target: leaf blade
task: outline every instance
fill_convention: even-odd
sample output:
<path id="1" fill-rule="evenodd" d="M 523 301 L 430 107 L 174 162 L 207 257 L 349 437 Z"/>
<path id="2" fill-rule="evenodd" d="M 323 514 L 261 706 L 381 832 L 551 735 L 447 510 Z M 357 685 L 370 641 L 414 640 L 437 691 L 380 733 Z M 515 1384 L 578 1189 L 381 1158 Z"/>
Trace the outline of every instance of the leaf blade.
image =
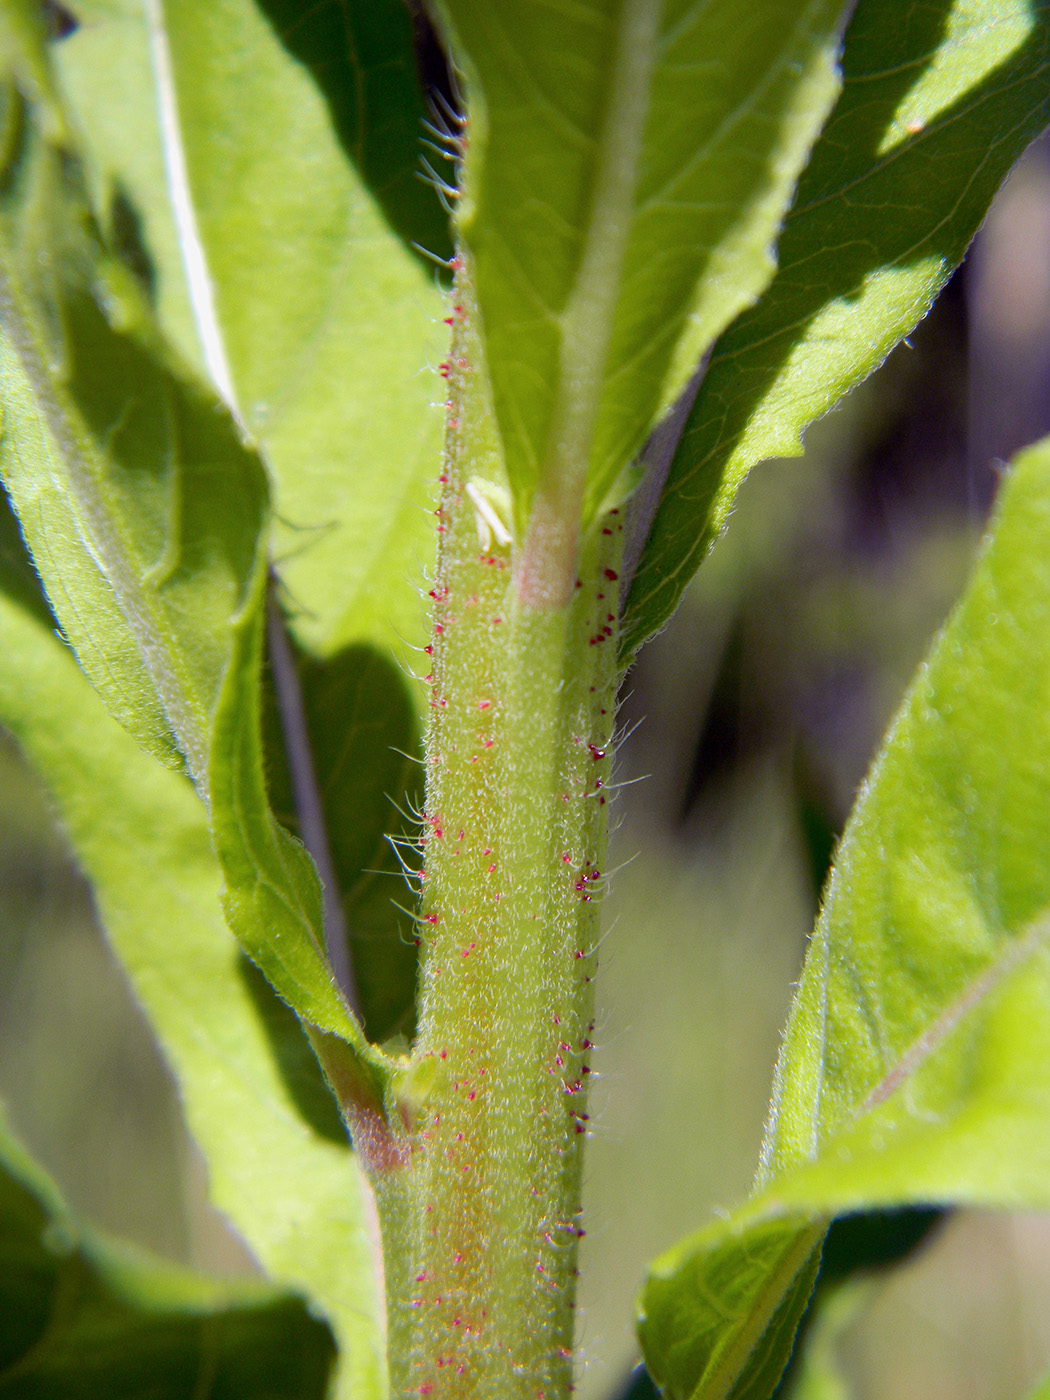
<path id="1" fill-rule="evenodd" d="M 230 396 L 268 466 L 274 488 L 273 555 L 296 608 L 290 622 L 299 644 L 322 656 L 360 639 L 396 647 L 398 636 L 417 640 L 423 621 L 414 581 L 433 550 L 433 535 L 423 509 L 439 471 L 441 411 L 427 367 L 441 360 L 447 340 L 442 297 L 431 265 L 409 245 L 416 242 L 440 259 L 450 253 L 447 222 L 432 191 L 417 178 L 425 103 L 415 65 L 411 21 L 400 0 L 327 0 L 306 9 L 290 0 L 173 5 L 153 0 L 149 16 L 133 1 L 91 2 L 81 7 L 89 22 L 59 48 L 58 62 L 88 141 L 100 185 L 124 191 L 141 216 L 146 250 L 156 266 L 161 322 L 199 359 L 199 337 L 189 323 L 184 269 L 169 199 L 177 192 L 190 211 L 203 265 L 214 292 L 213 315 L 199 317 L 229 369 Z M 150 37 L 166 56 L 162 69 L 150 61 Z M 116 66 L 121 83 L 107 81 Z"/>
<path id="2" fill-rule="evenodd" d="M 773 3 L 747 7 L 596 3 L 548 12 L 537 26 L 527 5 L 477 6 L 449 0 L 447 9 L 467 58 L 475 102 L 459 226 L 472 258 L 495 404 L 520 519 L 535 491 L 562 479 L 586 487 L 585 517 L 592 516 L 659 413 L 671 405 L 712 338 L 761 290 L 773 272 L 769 249 L 801 164 L 837 89 L 832 62 L 840 4 Z"/>
<path id="3" fill-rule="evenodd" d="M 1050 873 L 1045 858 L 1050 791 L 1050 651 L 1046 644 L 1050 614 L 1050 444 L 1044 443 L 1020 456 L 1003 491 L 997 522 L 965 595 L 909 693 L 846 829 L 795 1001 L 777 1072 L 772 1115 L 756 1194 L 726 1221 L 711 1226 L 655 1262 L 642 1296 L 640 1329 L 649 1367 L 674 1397 L 737 1393 L 719 1385 L 718 1358 L 743 1337 L 751 1306 L 772 1314 L 792 1288 L 773 1267 L 741 1272 L 769 1232 L 785 1253 L 838 1212 L 919 1202 L 1045 1208 L 1050 1202 L 1050 1036 Z M 683 1317 L 685 1336 L 668 1342 Z"/>
<path id="4" fill-rule="evenodd" d="M 262 469 L 208 394 L 177 374 L 155 339 L 131 278 L 94 238 L 73 162 L 40 131 L 40 114 L 10 94 L 7 123 L 26 128 L 7 170 L 0 216 L 0 295 L 4 324 L 3 372 L 7 418 L 3 449 L 4 476 L 59 620 L 82 649 L 86 668 L 143 743 L 170 760 L 174 740 L 206 793 L 209 720 L 221 680 L 228 620 L 242 605 L 268 507 Z M 92 615 L 97 607 L 105 623 L 96 631 Z"/>
<path id="5" fill-rule="evenodd" d="M 149 269 L 154 306 L 165 329 L 204 368 L 193 313 L 230 375 L 229 389 L 267 464 L 276 493 L 269 544 L 292 631 L 309 656 L 299 680 L 308 711 L 323 707 L 325 676 L 354 648 L 396 653 L 422 631 L 422 610 L 413 580 L 433 546 L 424 504 L 438 459 L 440 414 L 423 363 L 440 358 L 440 294 L 409 241 L 443 254 L 449 233 L 439 204 L 416 176 L 423 102 L 415 70 L 409 19 L 399 2 L 301 7 L 282 0 L 175 6 L 84 2 L 82 27 L 56 49 L 56 60 L 85 132 L 98 207 L 127 207 L 139 228 L 139 258 Z M 394 813 L 381 794 L 368 805 L 370 828 L 353 850 L 359 865 L 338 864 L 359 983 L 370 990 L 366 1018 L 387 1035 L 410 1014 L 415 978 L 410 922 L 374 889 L 362 898 L 373 867 L 395 868 L 384 841 Z M 282 885 L 301 952 L 316 940 L 313 877 L 278 827 L 257 831 L 256 852 L 275 864 L 270 873 L 252 863 L 227 782 L 222 844 L 235 874 L 231 908 L 247 945 L 266 957 L 252 903 Z M 388 669 L 382 706 L 392 715 L 419 707 L 401 676 Z M 323 781 L 332 833 L 360 823 L 365 809 L 340 805 L 338 790 Z M 179 243 L 179 227 L 214 295 L 192 298 Z M 376 994 L 377 968 L 397 968 L 398 996 Z M 407 717 L 393 741 L 409 753 L 419 747 L 415 724 Z M 412 785 L 401 770 L 384 792 L 404 807 Z M 318 775 L 331 742 L 309 734 Z M 275 725 L 271 737 L 270 771 L 284 767 Z M 282 801 L 283 825 L 298 832 L 297 814 Z M 253 772 L 246 733 L 238 773 Z M 330 1000 L 330 988 L 317 980 L 313 992 Z M 327 1028 L 343 1024 L 327 1004 Z M 255 779 L 251 807 L 263 790 Z"/>
<path id="6" fill-rule="evenodd" d="M 375 1099 L 384 1070 L 334 984 L 325 949 L 319 880 L 309 856 L 272 816 L 265 787 L 259 712 L 269 510 L 264 470 L 215 399 L 175 365 L 133 281 L 103 245 L 87 208 L 76 159 L 41 130 L 40 113 L 13 95 L 6 116 L 18 129 L 0 205 L 0 297 L 5 311 L 5 341 L 0 359 L 7 416 L 0 465 L 52 606 L 102 695 L 140 741 L 169 762 L 183 754 L 202 797 L 210 806 L 233 925 L 247 952 L 271 974 L 279 991 L 309 1022 L 354 1047 L 363 1091 Z"/>
<path id="7" fill-rule="evenodd" d="M 368 1083 L 368 1098 L 378 1109 L 386 1067 L 382 1056 L 371 1047 L 335 983 L 325 948 L 323 895 L 315 864 L 301 843 L 284 828 L 272 812 L 265 778 L 261 686 L 267 574 L 260 561 L 251 597 L 233 630 L 231 655 L 215 710 L 209 761 L 213 797 L 211 831 L 224 876 L 223 906 L 230 924 L 247 953 L 305 1021 L 351 1045 Z"/>
<path id="8" fill-rule="evenodd" d="M 686 585 L 727 521 L 737 489 L 752 466 L 769 457 L 800 455 L 800 433 L 881 363 L 890 349 L 913 329 L 959 262 L 1012 163 L 1050 120 L 1045 81 L 1050 55 L 1050 29 L 1044 13 L 1024 0 L 1006 5 L 942 0 L 920 7 L 902 3 L 894 19 L 878 0 L 860 0 L 845 37 L 843 92 L 816 146 L 779 240 L 777 275 L 758 304 L 740 317 L 718 342 L 684 432 L 625 607 L 623 653 L 628 658 L 670 618 Z"/>
<path id="9" fill-rule="evenodd" d="M 325 1397 L 334 1355 L 333 1340 L 326 1324 L 310 1317 L 304 1301 L 255 1281 L 222 1284 L 174 1267 L 93 1231 L 70 1211 L 46 1174 L 31 1160 L 0 1117 L 0 1323 L 0 1394 L 17 1394 L 133 1397 L 148 1392 L 175 1400 L 194 1391 L 204 1377 L 230 1397 L 258 1395 L 261 1384 L 275 1397 Z"/>
<path id="10" fill-rule="evenodd" d="M 39 614 L 6 589 L 0 601 L 0 636 L 9 664 L 0 669 L 0 716 L 48 784 L 80 863 L 93 882 L 107 933 L 177 1075 L 189 1126 L 208 1162 L 211 1198 L 236 1226 L 271 1277 L 304 1290 L 323 1306 L 341 1344 L 340 1396 L 385 1395 L 382 1323 L 367 1186 L 298 1024 L 240 952 L 221 913 L 222 875 L 211 845 L 206 815 L 186 779 L 157 765 L 108 717 L 66 648 Z"/>

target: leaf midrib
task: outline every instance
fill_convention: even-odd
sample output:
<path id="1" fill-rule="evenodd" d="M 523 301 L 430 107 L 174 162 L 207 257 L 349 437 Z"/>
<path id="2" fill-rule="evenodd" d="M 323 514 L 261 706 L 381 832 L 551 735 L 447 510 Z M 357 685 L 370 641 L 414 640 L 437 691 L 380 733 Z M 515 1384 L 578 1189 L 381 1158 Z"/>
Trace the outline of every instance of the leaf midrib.
<path id="1" fill-rule="evenodd" d="M 540 469 L 539 493 L 570 500 L 578 512 L 583 493 L 621 287 L 623 267 L 630 233 L 662 8 L 661 0 L 623 0 L 616 28 L 614 60 L 609 69 L 601 134 L 596 149 L 594 189 L 577 268 L 560 320 L 561 340 L 547 451 Z"/>
<path id="2" fill-rule="evenodd" d="M 179 114 L 175 79 L 164 11 L 164 0 L 143 0 L 154 79 L 158 126 L 169 193 L 190 303 L 206 368 L 218 392 L 236 418 L 241 421 L 231 370 L 215 302 L 214 288 L 197 220 Z"/>
<path id="3" fill-rule="evenodd" d="M 962 988 L 948 1005 L 915 1037 L 853 1108 L 833 1125 L 821 1124 L 820 1115 L 825 1077 L 823 1070 L 827 1047 L 826 1035 L 822 1028 L 820 1054 L 821 1064 L 808 1117 L 809 1161 L 818 1161 L 841 1134 L 854 1128 L 869 1114 L 875 1111 L 911 1079 L 942 1046 L 967 1017 L 993 994 L 1007 978 L 1050 941 L 1050 912 L 1049 908 L 1040 913 L 1019 935 L 1005 939 L 998 954 L 982 971 Z M 773 1175 L 767 1171 L 764 1185 L 775 1193 L 775 1179 L 804 1164 L 804 1160 L 780 1161 Z M 826 998 L 827 976 L 821 979 L 822 1022 Z"/>
<path id="4" fill-rule="evenodd" d="M 1026 932 L 1005 941 L 999 954 L 980 974 L 964 987 L 924 1031 L 910 1044 L 867 1095 L 855 1112 L 855 1120 L 874 1110 L 907 1082 L 940 1047 L 969 1014 L 987 1000 L 1008 977 L 1050 940 L 1050 910 L 1046 910 L 1029 925 Z"/>
<path id="5" fill-rule="evenodd" d="M 61 453 L 75 503 L 79 526 L 90 531 L 84 545 L 98 560 L 104 576 L 114 591 L 144 666 L 186 758 L 203 801 L 208 801 L 205 705 L 185 682 L 185 666 L 170 642 L 167 628 L 156 620 L 120 527 L 109 510 L 98 485 L 99 469 L 84 431 L 78 431 L 77 416 L 49 377 L 32 317 L 23 306 L 16 277 L 11 271 L 7 250 L 0 245 L 0 319 L 13 342 L 37 410 Z M 163 657 L 163 665 L 151 659 Z"/>

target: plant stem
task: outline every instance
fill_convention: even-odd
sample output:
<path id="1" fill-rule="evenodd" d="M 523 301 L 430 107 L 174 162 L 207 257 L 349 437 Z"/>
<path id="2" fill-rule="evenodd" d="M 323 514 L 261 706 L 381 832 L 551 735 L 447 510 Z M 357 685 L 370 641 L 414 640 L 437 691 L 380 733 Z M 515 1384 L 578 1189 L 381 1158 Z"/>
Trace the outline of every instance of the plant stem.
<path id="1" fill-rule="evenodd" d="M 552 602 L 564 589 L 524 588 L 515 546 L 480 548 L 485 526 L 465 485 L 501 486 L 501 469 L 463 287 L 454 320 L 444 492 L 438 512 L 441 542 L 435 586 L 421 933 L 423 945 L 419 1036 L 410 1069 L 401 1077 L 397 1108 L 405 1128 L 400 1167 L 376 1182 L 386 1257 L 392 1394 L 478 1400 L 557 1400 L 571 1391 L 576 1262 L 580 1224 L 580 1166 L 591 1043 L 599 894 L 604 883 L 611 739 L 616 681 L 617 575 L 623 520 L 616 512 L 584 532 L 568 602 Z"/>

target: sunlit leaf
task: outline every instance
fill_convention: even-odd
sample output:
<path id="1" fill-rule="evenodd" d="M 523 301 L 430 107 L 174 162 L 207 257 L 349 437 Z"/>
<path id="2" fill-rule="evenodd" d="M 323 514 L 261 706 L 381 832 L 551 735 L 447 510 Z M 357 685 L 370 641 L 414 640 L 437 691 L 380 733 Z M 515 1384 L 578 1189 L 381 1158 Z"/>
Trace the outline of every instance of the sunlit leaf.
<path id="1" fill-rule="evenodd" d="M 106 715 L 69 651 L 35 607 L 15 596 L 4 569 L 0 602 L 0 716 L 48 784 L 78 860 L 92 882 L 107 933 L 176 1073 L 187 1120 L 208 1164 L 211 1198 L 236 1226 L 272 1279 L 300 1288 L 323 1307 L 341 1347 L 340 1396 L 371 1399 L 385 1394 L 381 1298 L 377 1282 L 367 1189 L 331 1098 L 297 1022 L 237 947 L 221 912 L 222 874 L 212 850 L 205 811 L 185 778 L 157 765 Z"/>
<path id="2" fill-rule="evenodd" d="M 643 1294 L 640 1328 L 649 1368 L 672 1397 L 761 1396 L 785 1361 L 826 1220 L 840 1212 L 923 1201 L 1047 1209 L 1050 1201 L 1050 717 L 1050 443 L 1021 455 L 1004 490 L 995 530 L 964 597 L 903 705 L 846 830 L 809 954 L 780 1059 L 759 1187 L 747 1204 L 655 1261 Z"/>
<path id="3" fill-rule="evenodd" d="M 833 63 L 841 4 L 836 0 L 756 0 L 752 4 L 591 0 L 575 6 L 544 6 L 541 23 L 530 3 L 446 1 L 468 72 L 471 118 L 459 227 L 471 252 L 498 421 L 520 514 L 540 483 L 586 483 L 588 514 L 593 513 L 640 444 L 654 416 L 675 400 L 708 345 L 765 286 L 773 273 L 772 244 L 799 170 L 838 88 Z"/>
<path id="4" fill-rule="evenodd" d="M 163 327 L 226 393 L 253 434 L 276 491 L 271 543 L 292 630 L 317 665 L 305 665 L 300 679 L 307 709 L 318 718 L 311 731 L 314 768 L 324 775 L 329 754 L 344 752 L 348 731 L 326 708 L 326 673 L 347 655 L 369 655 L 367 690 L 387 743 L 358 745 L 383 771 L 366 806 L 359 785 L 324 779 L 325 806 L 366 1022 L 378 1036 L 409 1025 L 416 964 L 410 921 L 393 906 L 405 892 L 369 872 L 396 868 L 384 836 L 403 825 L 396 809 L 412 799 L 411 768 L 388 744 L 411 754 L 418 747 L 413 696 L 399 669 L 382 661 L 383 650 L 400 655 L 421 630 L 420 581 L 435 538 L 425 507 L 439 468 L 440 381 L 426 367 L 438 362 L 447 333 L 433 268 L 413 244 L 443 258 L 450 252 L 447 221 L 433 192 L 418 177 L 424 99 L 416 71 L 412 27 L 400 0 L 302 7 L 282 1 L 178 5 L 86 1 L 75 6 L 83 25 L 56 48 L 57 62 L 85 133 L 97 198 L 114 238 L 132 242 Z M 280 917 L 298 905 L 296 940 L 314 937 L 320 907 L 310 868 L 282 833 L 261 819 L 251 840 L 242 822 L 222 819 L 235 893 L 230 906 L 248 947 L 255 915 L 264 916 L 265 889 L 281 888 Z M 244 704 L 250 701 L 255 652 L 244 677 Z M 262 855 L 282 869 L 252 873 Z M 238 724 L 242 699 L 232 698 L 230 713 Z M 254 771 L 241 750 L 239 775 Z M 288 803 L 281 814 L 297 829 Z"/>
<path id="5" fill-rule="evenodd" d="M 170 759 L 176 743 L 212 812 L 217 845 L 226 871 L 228 908 L 244 945 L 297 1010 L 325 1030 L 361 1039 L 334 986 L 323 952 L 318 879 L 306 851 L 274 822 L 264 797 L 257 714 L 261 662 L 256 641 L 264 617 L 266 486 L 261 468 L 211 394 L 172 367 L 130 277 L 94 236 L 71 156 L 37 132 L 36 112 L 11 91 L 6 118 L 21 131 L 0 197 L 0 300 L 3 306 L 0 371 L 5 417 L 0 466 L 55 614 L 111 710 L 150 751 Z"/>
<path id="6" fill-rule="evenodd" d="M 726 523 L 737 489 L 751 467 L 767 457 L 800 455 L 802 431 L 869 373 L 920 320 L 960 260 L 1011 165 L 1050 119 L 1050 18 L 1042 5 L 1016 0 L 860 0 L 845 37 L 842 95 L 815 148 L 778 242 L 778 273 L 758 305 L 743 314 L 717 344 L 668 478 L 665 492 L 628 599 L 622 636 L 627 656 L 666 622 L 693 574 Z"/>
<path id="7" fill-rule="evenodd" d="M 137 225 L 163 327 L 211 374 L 257 442 L 275 488 L 274 554 L 294 607 L 292 627 L 309 650 L 328 653 L 356 640 L 416 639 L 423 623 L 417 588 L 435 539 L 424 508 L 440 468 L 441 383 L 433 372 L 448 338 L 434 266 L 412 244 L 444 259 L 450 252 L 447 221 L 432 190 L 418 178 L 426 103 L 416 71 L 412 25 L 402 0 L 324 0 L 306 7 L 295 0 L 202 0 L 177 4 L 159 0 L 73 0 L 82 26 L 56 48 L 59 67 L 88 143 L 103 206 Z"/>
<path id="8" fill-rule="evenodd" d="M 54 610 L 90 676 L 124 724 L 152 751 L 169 758 L 177 746 L 204 791 L 211 719 L 228 655 L 230 619 L 244 604 L 255 568 L 259 536 L 266 518 L 266 487 L 261 469 L 211 395 L 177 373 L 157 341 L 131 275 L 95 238 L 74 163 L 40 131 L 39 112 L 9 88 L 5 116 L 9 159 L 0 188 L 0 366 L 4 419 L 0 466 Z"/>

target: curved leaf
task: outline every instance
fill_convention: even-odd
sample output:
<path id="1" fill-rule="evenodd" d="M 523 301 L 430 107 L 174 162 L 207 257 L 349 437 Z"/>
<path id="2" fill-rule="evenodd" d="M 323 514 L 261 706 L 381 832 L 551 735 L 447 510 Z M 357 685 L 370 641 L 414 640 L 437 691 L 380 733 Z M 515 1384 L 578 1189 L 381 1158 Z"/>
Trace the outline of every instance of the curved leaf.
<path id="1" fill-rule="evenodd" d="M 298 1023 L 238 949 L 221 912 L 222 875 L 211 845 L 206 814 L 186 779 L 157 765 L 107 715 L 68 651 L 39 610 L 9 590 L 6 569 L 0 606 L 0 716 L 48 784 L 80 864 L 93 883 L 105 928 L 179 1082 L 188 1123 L 208 1162 L 211 1199 L 228 1215 L 272 1278 L 302 1289 L 323 1307 L 341 1343 L 340 1397 L 375 1400 L 384 1396 L 383 1303 L 376 1277 L 370 1206 L 363 1176 Z"/>
<path id="2" fill-rule="evenodd" d="M 628 657 L 669 619 L 693 573 L 726 523 L 737 489 L 752 466 L 766 458 L 801 454 L 800 433 L 884 360 L 890 349 L 912 330 L 960 261 L 1008 169 L 1050 119 L 1050 15 L 1033 0 L 860 0 L 844 40 L 842 95 L 816 145 L 779 239 L 777 275 L 757 306 L 742 315 L 719 341 L 685 429 L 626 605 L 622 646 Z"/>
<path id="3" fill-rule="evenodd" d="M 417 716 L 395 664 L 377 647 L 357 644 L 324 658 L 297 653 L 293 658 L 301 691 L 303 725 L 312 757 L 342 919 L 333 933 L 346 939 L 362 1020 L 369 1039 L 378 1044 L 398 1034 L 411 1038 L 418 961 L 414 920 L 397 906 L 412 898 L 398 857 L 418 833 L 410 814 L 422 805 L 422 770 L 411 756 L 419 745 Z M 271 803 L 282 824 L 299 836 L 303 834 L 285 757 L 277 710 L 268 687 L 264 692 L 263 728 L 266 741 L 266 777 Z M 402 824 L 407 830 L 385 838 Z"/>
<path id="4" fill-rule="evenodd" d="M 244 948 L 294 1010 L 311 1025 L 354 1047 L 350 1055 L 362 1077 L 356 1082 L 371 1111 L 380 1111 L 386 1067 L 383 1057 L 369 1045 L 334 980 L 326 951 L 322 887 L 313 861 L 301 843 L 276 820 L 270 805 L 265 778 L 261 687 L 267 578 L 263 567 L 258 568 L 252 596 L 234 625 L 230 661 L 215 712 L 209 770 L 212 794 L 211 833 L 225 881 L 223 905 L 228 921 Z"/>
<path id="5" fill-rule="evenodd" d="M 782 1367 L 809 1288 L 805 1284 L 826 1219 L 839 1212 L 922 1201 L 1050 1208 L 1050 679 L 1050 442 L 1021 455 L 1003 492 L 996 527 L 966 593 L 903 705 L 846 830 L 807 960 L 777 1072 L 774 1105 L 757 1193 L 740 1210 L 678 1246 L 654 1264 L 642 1297 L 640 1329 L 650 1371 L 673 1398 L 767 1394 L 753 1374 L 764 1347 Z M 754 1318 L 774 1318 L 787 1307 L 779 1339 L 754 1326 Z"/>
<path id="6" fill-rule="evenodd" d="M 234 473 L 221 477 L 226 452 L 208 453 L 209 435 L 230 433 L 208 399 L 200 399 L 198 418 L 171 416 L 182 431 L 162 438 L 153 459 L 165 473 L 154 519 L 138 508 L 152 504 L 141 480 L 132 482 L 125 501 L 106 490 L 105 466 L 129 464 L 97 453 L 97 439 L 83 436 L 84 453 L 64 455 L 42 420 L 40 400 L 59 401 L 55 416 L 63 427 L 76 417 L 44 375 L 37 396 L 8 342 L 0 341 L 0 391 L 4 396 L 6 430 L 0 443 L 0 463 L 57 617 L 90 676 L 119 720 L 155 754 L 177 757 L 166 721 L 172 715 L 197 779 L 210 798 L 218 831 L 233 833 L 220 843 L 240 938 L 294 1006 L 315 1023 L 349 1038 L 360 1038 L 336 993 L 320 942 L 320 886 L 306 851 L 274 822 L 253 772 L 261 772 L 256 733 L 260 658 L 256 650 L 238 663 L 233 645 L 261 627 L 262 560 L 252 558 L 255 535 L 240 532 L 239 512 L 264 505 L 261 477 L 253 482 L 253 493 L 236 493 Z M 282 890 L 276 909 L 290 919 L 274 918 L 270 909 L 246 919 L 236 899 L 262 882 Z M 207 526 L 217 520 L 250 570 L 240 577 L 223 575 L 233 550 L 223 558 Z M 149 465 L 135 450 L 157 425 L 155 414 L 141 414 L 142 436 L 128 435 L 127 452 L 137 467 Z M 180 391 L 181 385 L 133 351 L 145 381 Z M 172 553 L 172 573 L 146 569 L 142 555 L 150 547 Z M 186 498 L 178 541 L 167 535 L 172 496 Z M 257 833 L 252 840 L 228 813 L 253 812 Z M 233 586 L 250 587 L 235 628 Z M 102 335 L 94 348 L 114 365 L 112 341 Z M 230 434 L 220 445 L 245 461 L 251 461 Z M 176 442 L 186 453 L 174 474 L 168 450 Z M 97 524 L 104 547 L 93 549 L 86 531 Z M 228 714 L 213 752 L 211 727 Z M 242 759 L 231 769 L 226 756 L 235 745 Z M 77 490 L 85 486 L 86 510 L 78 510 Z M 113 379 L 118 394 L 129 382 Z"/>
<path id="7" fill-rule="evenodd" d="M 175 369 L 128 271 L 101 244 L 84 201 L 75 157 L 39 132 L 39 113 L 12 93 L 7 111 L 10 161 L 0 195 L 0 383 L 6 416 L 0 466 L 56 616 L 113 713 L 153 752 L 170 759 L 178 745 L 212 814 L 213 834 L 227 882 L 226 906 L 241 943 L 291 1005 L 312 1024 L 353 1044 L 365 1058 L 370 1095 L 380 1068 L 336 987 L 325 954 L 321 887 L 309 854 L 272 816 L 265 791 L 260 724 L 261 632 L 265 618 L 267 494 L 262 468 L 214 397 Z"/>
<path id="8" fill-rule="evenodd" d="M 41 1400 L 133 1400 L 147 1393 L 159 1400 L 188 1400 L 267 1396 L 275 1400 L 324 1400 L 334 1356 L 333 1338 L 324 1323 L 311 1317 L 304 1302 L 256 1282 L 221 1283 L 197 1276 L 102 1236 L 78 1220 L 66 1207 L 53 1183 L 15 1141 L 0 1115 L 0 1396 L 34 1396 Z"/>
<path id="9" fill-rule="evenodd" d="M 270 541 L 297 639 L 316 660 L 299 678 L 308 710 L 324 709 L 323 673 L 351 645 L 372 642 L 387 652 L 420 632 L 422 615 L 416 582 L 434 539 L 423 505 L 438 471 L 440 413 L 426 361 L 437 362 L 445 336 L 432 269 L 407 244 L 414 241 L 442 257 L 448 252 L 448 224 L 433 193 L 417 177 L 423 106 L 408 15 L 399 1 L 301 6 L 281 0 L 171 5 L 124 0 L 82 0 L 82 28 L 55 48 L 58 65 L 88 141 L 97 199 L 114 237 L 130 238 L 162 325 L 235 401 L 269 469 L 277 500 Z M 232 726 L 216 752 L 225 797 L 217 828 L 232 887 L 229 907 L 241 937 L 278 980 L 291 974 L 273 961 L 273 948 L 290 943 L 308 962 L 320 945 L 320 898 L 310 865 L 264 813 L 257 739 L 248 723 L 259 650 L 250 648 L 242 690 L 225 709 Z M 351 946 L 370 1029 L 383 1036 L 402 1023 L 411 1006 L 415 957 L 408 925 L 367 870 L 394 867 L 383 838 L 394 820 L 411 787 L 400 756 L 395 774 L 366 809 L 346 807 L 347 792 L 324 782 L 339 880 L 348 908 Z M 409 753 L 419 743 L 409 714 L 417 700 L 393 666 L 370 672 L 377 714 L 407 716 L 392 741 Z M 312 1001 L 282 990 L 303 1011 L 341 1028 L 327 982 L 315 979 Z M 337 719 L 334 731 L 310 733 L 318 774 L 327 752 L 345 741 Z M 398 984 L 379 993 L 376 976 L 394 965 Z M 350 852 L 336 838 L 352 824 L 362 837 Z M 233 789 L 242 780 L 252 782 L 251 799 Z M 221 767 L 236 752 L 236 770 Z"/>
<path id="10" fill-rule="evenodd" d="M 306 7 L 295 0 L 146 0 L 73 0 L 82 27 L 56 49 L 59 67 L 91 152 L 103 208 L 127 208 L 138 221 L 163 328 L 204 365 L 252 435 L 269 469 L 276 499 L 272 550 L 296 609 L 291 625 L 302 645 L 324 654 L 356 640 L 417 638 L 423 621 L 416 586 L 435 539 L 423 505 L 440 470 L 441 397 L 425 366 L 438 364 L 447 342 L 442 298 L 432 266 L 405 239 L 442 258 L 449 254 L 448 225 L 432 190 L 417 178 L 425 103 L 416 73 L 410 18 L 401 0 L 324 0 Z"/>
<path id="11" fill-rule="evenodd" d="M 798 173 L 838 88 L 833 67 L 841 0 L 753 0 L 751 4 L 598 0 L 537 10 L 526 0 L 445 0 L 470 75 L 471 117 L 459 227 L 472 255 L 486 354 L 507 464 L 522 521 L 536 487 L 563 481 L 586 494 L 585 515 L 592 516 L 642 441 L 654 418 L 674 401 L 712 340 L 768 284 L 774 265 L 770 251 Z"/>
<path id="12" fill-rule="evenodd" d="M 176 743 L 205 792 L 209 727 L 226 660 L 230 618 L 244 603 L 266 514 L 266 490 L 261 468 L 210 396 L 176 373 L 154 335 L 131 276 L 94 238 L 73 161 L 40 133 L 40 114 L 9 89 L 5 112 L 8 162 L 0 190 L 0 379 L 5 413 L 0 465 L 56 614 L 88 672 L 121 719 L 151 751 L 172 760 Z"/>

